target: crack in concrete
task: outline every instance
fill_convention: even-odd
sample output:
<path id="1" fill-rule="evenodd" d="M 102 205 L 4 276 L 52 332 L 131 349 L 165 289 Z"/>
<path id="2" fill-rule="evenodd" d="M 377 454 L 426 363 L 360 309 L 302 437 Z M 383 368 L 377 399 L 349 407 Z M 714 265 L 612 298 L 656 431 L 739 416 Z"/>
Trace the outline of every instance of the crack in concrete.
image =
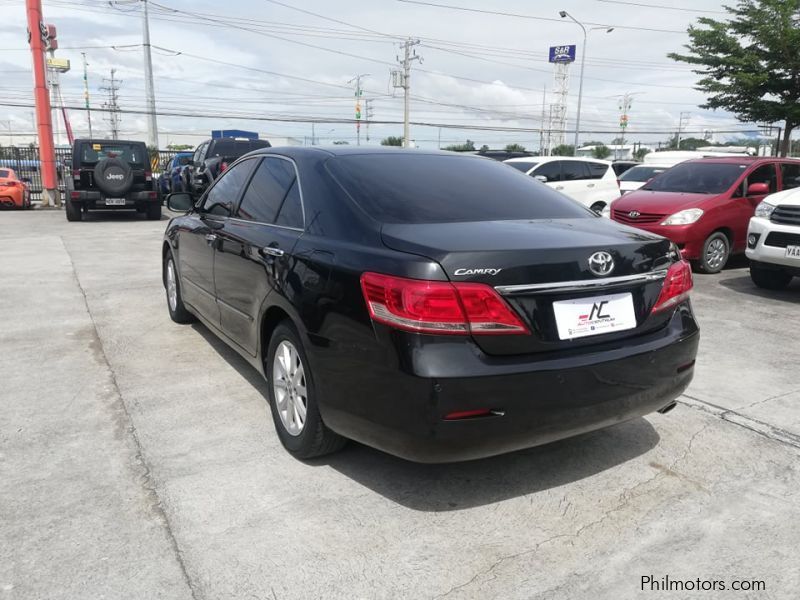
<path id="1" fill-rule="evenodd" d="M 89 306 L 86 292 L 79 279 L 73 258 L 62 236 L 58 236 L 60 241 L 69 260 L 73 278 L 83 298 L 85 308 L 91 322 L 92 343 L 95 347 L 95 356 L 100 359 L 107 369 L 113 392 L 127 422 L 127 429 L 133 441 L 136 452 L 134 458 L 142 472 L 139 478 L 139 483 L 149 497 L 155 500 L 152 504 L 155 513 L 161 522 L 178 564 L 180 571 L 193 599 L 198 600 L 197 591 L 190 577 L 181 551 L 169 520 L 155 486 L 150 467 L 145 455 L 132 418 L 129 412 L 117 380 L 115 372 L 109 361 L 93 315 Z"/>
<path id="2" fill-rule="evenodd" d="M 600 524 L 616 513 L 627 507 L 634 498 L 639 496 L 634 494 L 636 490 L 648 485 L 658 479 L 666 476 L 666 471 L 659 471 L 652 476 L 643 481 L 639 482 L 621 494 L 621 502 L 616 506 L 604 512 L 601 517 L 582 526 L 572 534 L 557 534 L 538 543 L 532 548 L 521 552 L 502 556 L 489 567 L 478 572 L 470 579 L 464 583 L 454 586 L 444 593 L 434 597 L 434 600 L 440 600 L 459 590 L 468 587 L 480 577 L 484 576 L 493 575 L 494 570 L 506 561 L 521 557 L 535 552 L 543 545 L 558 539 L 565 538 L 577 539 L 587 530 Z M 706 424 L 691 436 L 684 451 L 670 463 L 668 470 L 672 470 L 690 455 L 696 438 L 709 428 L 712 424 Z M 559 503 L 559 507 L 566 501 L 566 494 Z"/>

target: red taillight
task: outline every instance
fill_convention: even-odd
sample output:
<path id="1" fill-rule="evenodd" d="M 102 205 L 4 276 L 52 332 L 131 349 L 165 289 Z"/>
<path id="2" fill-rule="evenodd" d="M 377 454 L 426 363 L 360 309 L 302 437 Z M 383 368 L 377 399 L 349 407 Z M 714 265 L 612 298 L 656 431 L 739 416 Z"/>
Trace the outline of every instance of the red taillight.
<path id="1" fill-rule="evenodd" d="M 157 192 L 153 191 L 149 192 L 148 193 L 148 197 L 151 199 L 156 199 L 157 197 Z"/>
<path id="2" fill-rule="evenodd" d="M 514 334 L 528 334 L 528 329 L 495 290 L 487 285 L 472 283 L 454 283 L 409 279 L 373 273 L 364 273 L 361 277 L 362 290 L 372 319 L 399 329 L 418 332 L 459 335 Z"/>
<path id="3" fill-rule="evenodd" d="M 478 409 L 474 410 L 454 411 L 444 416 L 444 420 L 458 420 L 469 419 L 479 417 L 492 416 L 494 412 L 490 409 Z"/>
<path id="4" fill-rule="evenodd" d="M 668 270 L 660 295 L 652 310 L 653 313 L 662 311 L 674 307 L 688 298 L 689 293 L 693 286 L 693 282 L 690 264 L 684 260 L 681 260 L 672 264 Z"/>
<path id="5" fill-rule="evenodd" d="M 222 162 L 220 166 L 220 174 L 226 171 L 228 167 L 228 163 L 226 162 Z"/>
<path id="6" fill-rule="evenodd" d="M 145 171 L 144 175 L 145 177 L 145 181 L 148 182 L 152 181 L 152 172 L 150 171 Z"/>
<path id="7" fill-rule="evenodd" d="M 19 185 L 21 185 L 16 181 L 11 180 L 4 182 L 0 182 L 0 187 L 15 187 Z"/>
<path id="8" fill-rule="evenodd" d="M 73 179 L 78 180 L 80 179 L 80 170 L 73 170 L 72 173 Z"/>
<path id="9" fill-rule="evenodd" d="M 73 199 L 80 199 L 81 194 L 80 191 L 71 191 L 70 194 L 70 198 Z"/>

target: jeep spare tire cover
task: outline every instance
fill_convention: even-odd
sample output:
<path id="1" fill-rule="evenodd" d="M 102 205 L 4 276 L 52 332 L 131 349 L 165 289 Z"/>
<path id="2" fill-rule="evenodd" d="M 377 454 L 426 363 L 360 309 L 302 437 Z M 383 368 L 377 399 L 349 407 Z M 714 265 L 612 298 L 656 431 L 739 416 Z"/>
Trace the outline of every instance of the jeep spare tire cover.
<path id="1" fill-rule="evenodd" d="M 94 178 L 96 186 L 107 195 L 112 196 L 121 196 L 127 193 L 132 186 L 133 180 L 133 172 L 129 164 L 117 158 L 108 158 L 99 161 L 94 170 Z"/>

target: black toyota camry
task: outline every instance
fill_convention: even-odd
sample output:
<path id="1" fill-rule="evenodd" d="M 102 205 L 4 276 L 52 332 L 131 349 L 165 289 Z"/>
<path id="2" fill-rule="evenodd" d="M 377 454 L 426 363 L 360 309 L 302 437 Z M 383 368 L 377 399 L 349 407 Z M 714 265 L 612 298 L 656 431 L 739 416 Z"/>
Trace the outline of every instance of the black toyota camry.
<path id="1" fill-rule="evenodd" d="M 416 150 L 300 147 L 262 149 L 238 159 L 193 206 L 188 195 L 174 194 L 168 198 L 170 209 L 187 213 L 170 220 L 163 243 L 163 275 L 170 317 L 179 324 L 198 319 L 266 376 L 274 424 L 285 449 L 301 459 L 336 451 L 349 438 L 414 461 L 439 462 L 472 459 L 534 446 L 670 408 L 692 378 L 699 336 L 688 295 L 692 285 L 691 271 L 668 240 L 605 219 L 510 166 L 483 157 Z"/>

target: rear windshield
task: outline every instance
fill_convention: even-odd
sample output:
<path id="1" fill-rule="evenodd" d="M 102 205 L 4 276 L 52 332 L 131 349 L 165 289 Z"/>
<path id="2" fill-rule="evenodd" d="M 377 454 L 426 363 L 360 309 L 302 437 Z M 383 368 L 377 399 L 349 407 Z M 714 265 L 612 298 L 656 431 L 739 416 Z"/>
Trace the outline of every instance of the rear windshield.
<path id="1" fill-rule="evenodd" d="M 619 180 L 622 181 L 645 182 L 657 175 L 666 171 L 668 167 L 644 166 L 637 166 L 626 171 L 621 175 L 619 176 Z"/>
<path id="2" fill-rule="evenodd" d="M 0 178 L 7 178 L 10 176 L 10 172 L 8 170 L 4 170 L 0 169 Z"/>
<path id="3" fill-rule="evenodd" d="M 699 162 L 685 162 L 673 167 L 656 177 L 641 189 L 657 191 L 708 194 L 719 194 L 729 189 L 745 171 L 747 165 L 731 163 Z"/>
<path id="4" fill-rule="evenodd" d="M 536 166 L 539 163 L 532 161 L 515 161 L 511 162 L 506 162 L 504 163 L 522 172 L 526 173 Z"/>
<path id="5" fill-rule="evenodd" d="M 93 165 L 103 159 L 110 158 L 118 158 L 134 166 L 142 167 L 147 159 L 145 146 L 141 144 L 135 144 L 112 142 L 94 142 L 87 143 L 82 146 L 80 158 L 82 164 Z"/>
<path id="6" fill-rule="evenodd" d="M 380 222 L 410 224 L 502 220 L 558 219 L 569 218 L 595 218 L 594 214 L 583 206 L 540 183 L 533 178 L 515 172 L 499 162 L 475 158 L 411 153 L 405 154 L 394 153 L 381 155 L 356 155 L 335 157 L 327 162 L 327 169 L 365 212 Z"/>
<path id="7" fill-rule="evenodd" d="M 217 157 L 221 156 L 237 158 L 253 150 L 270 146 L 263 140 L 231 140 L 227 141 L 220 141 L 214 144 L 208 157 Z"/>

